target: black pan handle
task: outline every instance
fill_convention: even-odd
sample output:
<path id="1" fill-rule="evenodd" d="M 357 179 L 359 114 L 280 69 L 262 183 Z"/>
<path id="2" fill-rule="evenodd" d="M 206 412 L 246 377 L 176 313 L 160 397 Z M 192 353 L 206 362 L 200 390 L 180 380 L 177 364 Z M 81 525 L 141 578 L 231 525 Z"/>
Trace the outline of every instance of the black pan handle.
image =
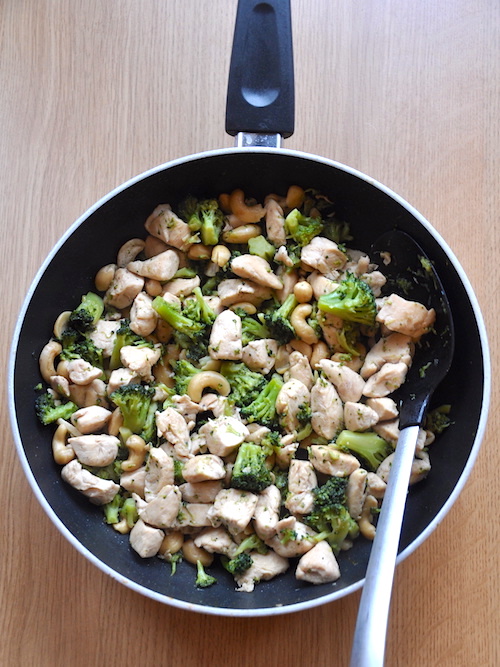
<path id="1" fill-rule="evenodd" d="M 226 112 L 226 132 L 234 137 L 239 132 L 261 134 L 279 134 L 286 139 L 294 132 L 294 76 L 290 0 L 239 0 L 238 4 L 229 76 Z"/>

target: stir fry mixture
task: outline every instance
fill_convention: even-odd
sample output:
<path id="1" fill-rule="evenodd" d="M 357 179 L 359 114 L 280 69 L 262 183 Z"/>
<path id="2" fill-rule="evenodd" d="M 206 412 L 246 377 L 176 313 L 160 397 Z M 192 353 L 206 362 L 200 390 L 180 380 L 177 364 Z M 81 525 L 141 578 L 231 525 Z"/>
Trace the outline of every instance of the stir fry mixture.
<path id="1" fill-rule="evenodd" d="M 380 295 L 386 279 L 367 254 L 352 248 L 348 225 L 336 219 L 332 203 L 320 193 L 293 185 L 284 195 L 270 194 L 262 203 L 246 198 L 242 189 L 203 201 L 189 197 L 173 211 L 168 204 L 159 205 L 145 221 L 145 233 L 120 247 L 115 262 L 103 267 L 95 277 L 95 290 L 83 296 L 78 306 L 61 314 L 39 359 L 43 382 L 35 407 L 41 422 L 54 425 L 53 454 L 63 480 L 104 510 L 104 521 L 129 538 L 131 547 L 141 558 L 161 557 L 171 563 L 173 573 L 180 558 L 195 564 L 192 581 L 201 588 L 217 583 L 208 570 L 215 556 L 234 577 L 237 590 L 251 592 L 257 582 L 273 578 L 294 566 L 296 579 L 314 584 L 333 582 L 340 576 L 338 554 L 352 547 L 358 535 L 372 540 L 398 436 L 398 407 L 391 395 L 405 380 L 417 344 L 433 325 L 435 312 L 398 294 Z M 444 408 L 420 432 L 410 484 L 423 480 L 431 468 L 427 448 L 448 419 Z"/>

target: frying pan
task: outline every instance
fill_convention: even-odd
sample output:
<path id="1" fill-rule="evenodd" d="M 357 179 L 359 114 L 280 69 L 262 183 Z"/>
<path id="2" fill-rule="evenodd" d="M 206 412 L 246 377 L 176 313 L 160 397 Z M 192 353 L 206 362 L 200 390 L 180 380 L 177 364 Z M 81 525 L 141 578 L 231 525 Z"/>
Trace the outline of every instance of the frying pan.
<path id="1" fill-rule="evenodd" d="M 241 187 L 247 195 L 261 200 L 270 192 L 285 193 L 291 184 L 316 188 L 333 200 L 339 217 L 349 223 L 356 247 L 366 250 L 380 234 L 398 227 L 415 238 L 435 264 L 449 298 L 457 325 L 455 359 L 449 374 L 434 395 L 433 404 L 451 403 L 453 423 L 432 447 L 430 476 L 410 490 L 399 549 L 399 561 L 410 554 L 438 525 L 457 498 L 474 464 L 486 424 L 490 389 L 489 351 L 482 316 L 470 283 L 452 251 L 428 221 L 398 195 L 368 176 L 330 159 L 281 148 L 281 139 L 293 133 L 293 67 L 289 2 L 282 0 L 241 0 L 238 8 L 229 80 L 226 125 L 227 133 L 237 136 L 236 147 L 196 154 L 158 166 L 119 186 L 95 204 L 72 225 L 50 253 L 35 278 L 26 297 L 14 333 L 9 366 L 9 407 L 15 442 L 25 472 L 37 498 L 57 528 L 92 563 L 128 587 L 155 600 L 185 609 L 212 614 L 252 616 L 293 612 L 339 599 L 362 586 L 371 544 L 360 537 L 352 550 L 339 554 L 342 577 L 333 584 L 314 586 L 295 581 L 293 566 L 286 574 L 256 586 L 254 593 L 237 593 L 231 576 L 223 568 L 213 571 L 219 583 L 201 591 L 194 586 L 195 572 L 190 564 L 181 562 L 174 577 L 168 575 L 169 566 L 157 558 L 143 560 L 129 547 L 129 540 L 104 524 L 101 511 L 61 480 L 59 467 L 53 461 L 51 450 L 52 429 L 40 425 L 34 416 L 34 388 L 39 382 L 38 357 L 60 312 L 75 307 L 84 293 L 93 288 L 93 278 L 100 267 L 112 261 L 121 245 L 128 239 L 144 234 L 144 221 L 158 203 L 170 203 L 173 208 L 186 196 L 209 197 Z M 60 281 L 70 265 L 72 280 Z"/>

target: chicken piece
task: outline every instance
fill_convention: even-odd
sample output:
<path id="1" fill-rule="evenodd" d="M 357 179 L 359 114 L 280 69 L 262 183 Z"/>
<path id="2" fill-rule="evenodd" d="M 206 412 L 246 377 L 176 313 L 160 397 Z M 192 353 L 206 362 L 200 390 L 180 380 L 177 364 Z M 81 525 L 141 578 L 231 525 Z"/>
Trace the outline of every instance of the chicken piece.
<path id="1" fill-rule="evenodd" d="M 106 384 L 99 378 L 86 385 L 73 384 L 69 385 L 70 397 L 73 402 L 80 407 L 88 407 L 92 405 L 99 405 L 103 407 L 107 407 L 108 403 L 106 399 Z"/>
<path id="2" fill-rule="evenodd" d="M 88 385 L 103 375 L 102 369 L 93 366 L 88 362 L 80 358 L 72 359 L 67 362 L 67 371 L 69 380 L 76 385 Z"/>
<path id="3" fill-rule="evenodd" d="M 178 457 L 182 459 L 187 459 L 192 457 L 190 437 L 189 429 L 186 421 L 182 415 L 178 413 L 173 407 L 168 407 L 164 410 L 156 413 L 156 423 L 158 436 L 165 438 L 167 442 L 173 445 L 175 451 Z"/>
<path id="4" fill-rule="evenodd" d="M 282 264 L 289 269 L 294 267 L 294 261 L 289 255 L 287 250 L 286 245 L 281 245 L 276 252 L 274 256 L 274 262 Z"/>
<path id="5" fill-rule="evenodd" d="M 194 428 L 197 414 L 203 411 L 199 404 L 193 401 L 186 395 L 178 396 L 180 395 L 175 395 L 170 399 L 175 406 L 175 410 L 181 414 L 185 420 L 190 431 Z"/>
<path id="6" fill-rule="evenodd" d="M 119 368 L 112 371 L 109 378 L 107 388 L 107 394 L 110 395 L 121 386 L 125 386 L 132 383 L 137 382 L 138 376 L 136 372 L 128 368 Z"/>
<path id="7" fill-rule="evenodd" d="M 173 278 L 179 267 L 179 258 L 173 250 L 169 249 L 161 253 L 143 261 L 137 260 L 128 263 L 127 268 L 130 272 L 145 278 L 164 282 Z"/>
<path id="8" fill-rule="evenodd" d="M 249 524 L 254 514 L 258 499 L 256 494 L 238 489 L 229 488 L 227 489 L 222 489 L 217 495 L 213 504 L 210 508 L 208 514 L 210 521 L 214 527 L 224 525 L 232 535 L 236 535 L 244 531 Z"/>
<path id="9" fill-rule="evenodd" d="M 388 397 L 383 397 L 379 398 L 368 398 L 365 403 L 376 412 L 380 422 L 397 418 L 399 413 L 397 406 L 394 400 Z"/>
<path id="10" fill-rule="evenodd" d="M 386 484 L 376 473 L 372 472 L 368 472 L 367 477 L 367 488 L 366 486 L 367 495 L 371 495 L 377 499 L 381 499 L 385 496 Z"/>
<path id="11" fill-rule="evenodd" d="M 210 453 L 222 457 L 227 456 L 237 449 L 249 433 L 248 428 L 240 421 L 234 417 L 223 415 L 204 424 L 200 427 L 199 432 L 206 438 L 206 445 Z"/>
<path id="12" fill-rule="evenodd" d="M 247 428 L 249 432 L 245 439 L 246 442 L 252 442 L 258 444 L 260 444 L 262 440 L 265 436 L 271 432 L 269 428 L 261 425 L 256 422 L 247 424 Z"/>
<path id="13" fill-rule="evenodd" d="M 256 534 L 264 541 L 271 538 L 276 533 L 276 526 L 279 520 L 281 501 L 281 493 L 277 486 L 271 485 L 259 493 L 257 504 L 255 508 L 253 519 L 253 524 Z"/>
<path id="14" fill-rule="evenodd" d="M 156 328 L 158 321 L 158 315 L 152 305 L 152 298 L 144 292 L 140 292 L 134 300 L 130 312 L 130 329 L 137 334 L 144 337 L 150 335 Z"/>
<path id="15" fill-rule="evenodd" d="M 396 390 L 404 383 L 408 370 L 408 366 L 402 361 L 397 363 L 385 363 L 379 371 L 369 377 L 363 390 L 363 395 L 367 397 L 378 398 L 387 396 Z"/>
<path id="16" fill-rule="evenodd" d="M 211 330 L 208 349 L 210 355 L 213 359 L 232 360 L 241 360 L 242 356 L 242 327 L 241 318 L 235 313 L 229 309 L 224 311 L 216 317 Z"/>
<path id="17" fill-rule="evenodd" d="M 144 498 L 145 492 L 146 466 L 142 466 L 139 468 L 129 472 L 122 473 L 120 477 L 120 486 L 131 493 L 136 493 L 139 497 Z"/>
<path id="18" fill-rule="evenodd" d="M 396 444 L 399 437 L 399 420 L 400 419 L 396 418 L 391 420 L 385 421 L 380 421 L 373 426 L 373 430 L 381 437 L 395 447 Z"/>
<path id="19" fill-rule="evenodd" d="M 336 581 L 340 576 L 340 569 L 332 549 L 324 539 L 318 543 L 309 551 L 301 557 L 297 566 L 295 575 L 298 580 L 304 581 L 317 585 Z"/>
<path id="20" fill-rule="evenodd" d="M 343 425 L 344 413 L 343 405 L 335 386 L 324 377 L 319 376 L 311 390 L 311 424 L 313 429 L 318 435 L 327 439 L 331 440 Z"/>
<path id="21" fill-rule="evenodd" d="M 169 294 L 177 297 L 181 299 L 192 294 L 194 289 L 200 285 L 200 280 L 199 275 L 191 278 L 176 278 L 167 283 L 164 287 L 163 296 Z"/>
<path id="22" fill-rule="evenodd" d="M 278 349 L 278 345 L 277 341 L 271 338 L 250 341 L 247 345 L 242 348 L 242 360 L 250 369 L 266 375 L 273 369 L 275 362 Z"/>
<path id="23" fill-rule="evenodd" d="M 280 520 L 276 525 L 276 532 L 271 539 L 266 540 L 266 544 L 272 548 L 277 554 L 285 558 L 291 558 L 300 556 L 310 550 L 315 545 L 311 539 L 316 532 L 303 523 L 299 521 L 293 515 Z"/>
<path id="24" fill-rule="evenodd" d="M 359 276 L 361 280 L 370 286 L 375 297 L 379 297 L 381 294 L 382 287 L 386 284 L 387 280 L 386 276 L 381 272 L 377 270 L 374 270 L 364 273 Z"/>
<path id="25" fill-rule="evenodd" d="M 331 476 L 347 477 L 360 467 L 359 461 L 352 455 L 341 451 L 333 445 L 311 445 L 309 449 L 309 458 L 312 464 L 317 471 Z"/>
<path id="26" fill-rule="evenodd" d="M 183 500 L 188 503 L 213 503 L 216 496 L 222 488 L 222 482 L 211 480 L 209 481 L 199 482 L 197 483 L 187 482 L 179 486 Z"/>
<path id="27" fill-rule="evenodd" d="M 335 352 L 339 352 L 345 355 L 345 351 L 341 344 L 340 339 L 341 330 L 342 326 L 342 322 L 338 316 L 320 311 L 318 313 L 318 322 L 321 328 L 322 334 L 324 339 L 330 348 Z"/>
<path id="28" fill-rule="evenodd" d="M 217 527 L 208 527 L 203 529 L 199 534 L 194 537 L 194 542 L 195 546 L 202 548 L 209 553 L 215 553 L 224 555 L 231 559 L 236 551 L 237 545 L 232 539 L 228 532 L 221 526 Z"/>
<path id="29" fill-rule="evenodd" d="M 310 391 L 312 387 L 314 379 L 311 367 L 308 359 L 305 355 L 298 351 L 294 350 L 289 354 L 289 369 L 285 374 L 285 380 L 294 379 L 301 381 Z"/>
<path id="30" fill-rule="evenodd" d="M 117 437 L 111 435 L 101 434 L 82 435 L 68 438 L 68 443 L 74 451 L 80 463 L 90 466 L 104 467 L 112 463 L 116 458 L 120 441 Z"/>
<path id="31" fill-rule="evenodd" d="M 312 239 L 310 243 L 303 247 L 301 251 L 301 261 L 307 265 L 323 274 L 327 275 L 343 268 L 347 260 L 347 256 L 340 250 L 335 242 L 321 236 L 317 236 Z"/>
<path id="32" fill-rule="evenodd" d="M 166 485 L 160 490 L 152 500 L 148 502 L 145 508 L 139 511 L 139 515 L 142 520 L 149 525 L 158 528 L 164 529 L 173 527 L 175 523 L 181 507 L 182 496 L 177 486 L 173 485 Z"/>
<path id="33" fill-rule="evenodd" d="M 393 333 L 386 337 L 382 337 L 367 353 L 360 371 L 361 376 L 366 380 L 377 371 L 386 363 L 394 363 L 403 362 L 410 367 L 414 350 L 414 344 L 409 336 L 397 333 Z"/>
<path id="34" fill-rule="evenodd" d="M 328 379 L 336 388 L 340 397 L 343 402 L 349 401 L 358 402 L 363 394 L 365 382 L 359 374 L 340 362 L 327 359 L 322 359 L 317 366 L 324 372 Z"/>
<path id="35" fill-rule="evenodd" d="M 161 447 L 151 447 L 148 456 L 144 482 L 144 499 L 148 502 L 154 499 L 164 487 L 174 484 L 175 475 L 173 458 L 166 453 Z"/>
<path id="36" fill-rule="evenodd" d="M 376 317 L 377 321 L 389 329 L 411 337 L 413 340 L 417 340 L 430 330 L 435 321 L 435 313 L 434 309 L 428 310 L 423 304 L 412 301 L 408 301 L 396 294 L 392 294 L 383 300 L 383 304 Z"/>
<path id="37" fill-rule="evenodd" d="M 278 277 L 282 283 L 282 288 L 275 291 L 275 294 L 278 299 L 283 304 L 286 299 L 293 291 L 295 286 L 298 281 L 298 275 L 296 270 L 290 270 L 283 267 L 279 267 L 277 271 Z"/>
<path id="38" fill-rule="evenodd" d="M 300 430 L 302 425 L 299 419 L 301 409 L 310 403 L 310 393 L 306 386 L 297 379 L 292 379 L 284 383 L 278 394 L 276 401 L 276 410 L 278 415 L 280 415 L 280 421 L 283 428 L 290 433 Z"/>
<path id="39" fill-rule="evenodd" d="M 147 347 L 141 347 L 130 345 L 126 345 L 121 348 L 120 353 L 120 357 L 121 363 L 146 381 L 150 382 L 154 381 L 154 377 L 152 373 L 152 368 L 158 361 L 161 355 L 161 346 L 158 345 L 153 348 Z"/>
<path id="40" fill-rule="evenodd" d="M 103 357 L 108 358 L 111 356 L 114 346 L 116 338 L 116 332 L 121 325 L 121 321 L 105 320 L 99 319 L 94 328 L 87 337 L 103 352 Z"/>
<path id="41" fill-rule="evenodd" d="M 111 411 L 97 405 L 93 405 L 79 409 L 71 415 L 70 421 L 78 430 L 82 435 L 87 434 L 102 430 L 109 420 L 112 414 Z"/>
<path id="42" fill-rule="evenodd" d="M 297 459 L 293 459 L 290 463 L 288 479 L 288 488 L 289 492 L 284 506 L 293 514 L 308 514 L 312 511 L 314 503 L 314 498 L 313 489 L 318 486 L 318 480 L 313 466 L 310 461 Z"/>
<path id="43" fill-rule="evenodd" d="M 140 517 L 132 528 L 129 537 L 131 546 L 141 558 L 149 558 L 154 556 L 158 553 L 166 533 L 160 529 L 148 526 Z"/>
<path id="44" fill-rule="evenodd" d="M 371 408 L 365 404 L 356 402 L 347 401 L 344 406 L 344 421 L 346 429 L 361 432 L 366 431 L 376 424 L 379 419 L 378 414 Z"/>
<path id="45" fill-rule="evenodd" d="M 120 489 L 120 486 L 112 481 L 103 479 L 95 475 L 84 469 L 78 459 L 74 459 L 62 468 L 61 473 L 62 479 L 84 495 L 94 504 L 101 505 L 111 502 Z"/>
<path id="46" fill-rule="evenodd" d="M 182 473 L 185 481 L 193 483 L 211 480 L 221 480 L 225 478 L 226 474 L 223 460 L 218 456 L 210 454 L 202 454 L 188 460 L 184 466 Z"/>
<path id="47" fill-rule="evenodd" d="M 70 385 L 68 380 L 66 377 L 59 375 L 52 375 L 49 380 L 50 386 L 55 393 L 61 396 L 69 399 L 71 394 L 70 389 Z"/>
<path id="48" fill-rule="evenodd" d="M 238 302 L 248 302 L 258 306 L 264 301 L 270 299 L 272 295 L 272 291 L 269 287 L 265 287 L 254 282 L 237 278 L 230 278 L 220 282 L 217 289 L 221 305 L 226 308 Z"/>
<path id="49" fill-rule="evenodd" d="M 124 268 L 118 268 L 110 285 L 104 296 L 104 300 L 106 304 L 120 310 L 124 309 L 130 306 L 138 294 L 143 290 L 144 284 L 144 278 L 140 277 Z"/>
<path id="50" fill-rule="evenodd" d="M 431 468 L 429 456 L 426 452 L 419 452 L 415 457 L 412 464 L 409 484 L 412 485 L 424 479 L 428 474 Z M 387 485 L 395 453 L 392 453 L 383 461 L 377 469 L 376 473 Z"/>
<path id="51" fill-rule="evenodd" d="M 234 258 L 231 262 L 231 269 L 233 273 L 241 278 L 250 280 L 262 286 L 278 290 L 282 288 L 282 283 L 274 273 L 269 263 L 263 258 L 256 255 L 247 254 L 243 254 Z"/>
<path id="52" fill-rule="evenodd" d="M 294 457 L 296 453 L 299 446 L 299 442 L 291 442 L 284 444 L 276 451 L 275 457 L 276 465 L 282 470 L 289 468 L 290 464 Z"/>
<path id="53" fill-rule="evenodd" d="M 288 559 L 280 556 L 272 551 L 265 554 L 261 554 L 257 552 L 249 552 L 252 559 L 252 565 L 247 570 L 240 574 L 235 574 L 234 578 L 238 586 L 237 591 L 242 592 L 253 592 L 255 584 L 263 580 L 269 580 L 283 573 L 288 569 L 289 565 Z"/>
<path id="54" fill-rule="evenodd" d="M 362 468 L 358 468 L 349 476 L 346 491 L 347 506 L 351 517 L 357 521 L 361 516 L 364 504 L 367 495 L 368 481 L 367 482 L 368 472 Z"/>
<path id="55" fill-rule="evenodd" d="M 227 414 L 228 408 L 228 402 L 226 398 L 221 396 L 217 394 L 208 393 L 203 395 L 201 401 L 199 402 L 200 412 L 211 411 L 214 415 L 214 417 L 219 417 Z"/>
<path id="56" fill-rule="evenodd" d="M 265 218 L 266 234 L 269 241 L 277 247 L 283 246 L 286 242 L 286 236 L 283 210 L 277 201 L 273 199 L 269 199 L 264 206 L 266 211 Z"/>
<path id="57" fill-rule="evenodd" d="M 147 219 L 145 223 L 146 230 L 153 236 L 159 239 L 168 245 L 173 246 L 184 252 L 187 251 L 190 245 L 189 240 L 192 234 L 189 226 L 176 215 L 168 204 L 163 204 L 156 207 Z"/>
<path id="58" fill-rule="evenodd" d="M 337 288 L 339 283 L 325 276 L 321 273 L 317 271 L 313 271 L 307 278 L 307 280 L 311 286 L 313 290 L 314 298 L 317 300 L 322 296 L 330 293 Z"/>

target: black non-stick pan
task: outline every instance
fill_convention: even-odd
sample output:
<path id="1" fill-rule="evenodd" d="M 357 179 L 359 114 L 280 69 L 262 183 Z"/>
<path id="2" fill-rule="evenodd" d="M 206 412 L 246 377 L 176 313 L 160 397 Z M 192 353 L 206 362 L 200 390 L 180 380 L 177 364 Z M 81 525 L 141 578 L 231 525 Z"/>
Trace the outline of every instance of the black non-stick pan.
<path id="1" fill-rule="evenodd" d="M 319 189 L 335 202 L 338 216 L 349 223 L 356 247 L 367 250 L 380 233 L 399 227 L 416 239 L 434 263 L 449 296 L 456 325 L 456 355 L 451 371 L 434 396 L 434 404 L 451 403 L 453 423 L 432 447 L 430 476 L 410 491 L 400 546 L 400 559 L 410 554 L 438 525 L 459 494 L 474 464 L 486 423 L 490 386 L 488 345 L 480 309 L 466 275 L 445 241 L 415 209 L 387 188 L 366 175 L 330 159 L 280 148 L 281 138 L 293 133 L 293 77 L 290 8 L 286 0 L 244 0 L 239 4 L 228 95 L 227 132 L 237 136 L 236 148 L 200 153 L 169 162 L 136 177 L 105 196 L 72 225 L 47 258 L 30 287 L 14 333 L 9 372 L 10 415 L 18 453 L 34 493 L 58 529 L 91 562 L 130 588 L 161 602 L 206 613 L 249 616 L 293 612 L 338 599 L 362 586 L 371 543 L 359 537 L 354 548 L 339 555 L 342 577 L 333 584 L 314 586 L 295 581 L 293 567 L 287 574 L 257 586 L 253 593 L 236 592 L 233 578 L 221 568 L 216 574 L 218 584 L 207 589 L 195 588 L 192 565 L 182 562 L 174 576 L 167 576 L 168 565 L 158 559 L 143 560 L 130 548 L 128 537 L 119 534 L 103 523 L 102 512 L 61 480 L 59 466 L 53 462 L 51 447 L 52 430 L 38 424 L 34 412 L 34 387 L 39 383 L 38 355 L 52 333 L 53 323 L 62 310 L 73 309 L 83 293 L 93 288 L 93 278 L 100 267 L 112 261 L 125 240 L 145 234 L 144 221 L 157 204 L 169 202 L 173 207 L 188 194 L 206 198 L 241 187 L 247 195 L 261 200 L 270 192 L 285 193 L 292 184 Z"/>

